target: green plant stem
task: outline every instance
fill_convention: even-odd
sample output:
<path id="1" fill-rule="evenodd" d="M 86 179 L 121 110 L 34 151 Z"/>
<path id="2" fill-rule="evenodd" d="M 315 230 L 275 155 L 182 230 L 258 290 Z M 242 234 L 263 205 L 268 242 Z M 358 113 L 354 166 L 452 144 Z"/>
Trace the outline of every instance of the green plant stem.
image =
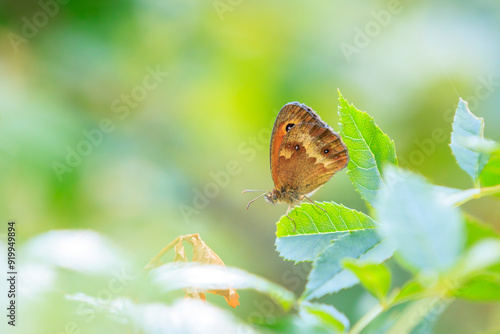
<path id="1" fill-rule="evenodd" d="M 479 188 L 480 192 L 469 197 L 455 204 L 457 205 L 455 206 L 459 206 L 464 204 L 471 200 L 476 199 L 478 199 L 485 196 L 489 196 L 494 195 L 498 193 L 500 193 L 500 184 L 494 186 L 483 188 Z"/>
<path id="2" fill-rule="evenodd" d="M 390 334 L 406 334 L 411 332 L 422 320 L 426 318 L 428 314 L 434 314 L 434 316 L 438 316 L 453 300 L 444 297 L 442 295 L 435 296 L 416 301 L 407 307 L 398 317 L 396 323 L 385 333 Z M 438 311 L 440 307 L 442 311 Z"/>
<path id="3" fill-rule="evenodd" d="M 481 190 L 480 197 L 484 196 L 488 196 L 493 195 L 499 193 L 500 193 L 500 184 L 498 185 L 485 188 L 481 188 Z"/>
<path id="4" fill-rule="evenodd" d="M 374 319 L 381 313 L 385 310 L 385 307 L 380 304 L 378 304 L 371 309 L 360 319 L 359 319 L 349 332 L 349 334 L 358 334 Z"/>

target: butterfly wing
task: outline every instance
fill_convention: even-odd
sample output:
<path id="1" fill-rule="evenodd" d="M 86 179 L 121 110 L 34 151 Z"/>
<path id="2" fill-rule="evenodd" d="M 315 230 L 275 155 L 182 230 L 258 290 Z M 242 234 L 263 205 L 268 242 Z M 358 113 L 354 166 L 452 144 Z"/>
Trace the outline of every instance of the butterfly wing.
<path id="1" fill-rule="evenodd" d="M 278 162 L 280 150 L 285 135 L 295 126 L 301 124 L 312 124 L 324 127 L 328 127 L 313 110 L 305 105 L 298 102 L 292 102 L 285 105 L 280 111 L 275 121 L 271 138 L 270 155 L 271 172 L 274 184 L 278 188 L 280 184 L 278 173 Z"/>
<path id="2" fill-rule="evenodd" d="M 292 192 L 298 196 L 306 195 L 314 191 L 328 181 L 334 174 L 347 166 L 349 158 L 347 149 L 338 134 L 333 131 L 330 127 L 312 123 L 303 123 L 295 126 L 288 131 L 283 138 L 278 153 L 276 163 L 276 168 L 277 182 L 275 182 L 276 187 L 282 191 L 287 192 Z"/>

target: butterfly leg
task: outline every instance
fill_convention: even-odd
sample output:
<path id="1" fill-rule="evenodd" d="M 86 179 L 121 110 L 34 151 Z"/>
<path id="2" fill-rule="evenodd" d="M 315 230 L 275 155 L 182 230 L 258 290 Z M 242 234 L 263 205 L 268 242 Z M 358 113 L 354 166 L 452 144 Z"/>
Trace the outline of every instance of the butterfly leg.
<path id="1" fill-rule="evenodd" d="M 286 217 L 290 219 L 293 223 L 294 227 L 294 229 L 292 233 L 295 232 L 296 232 L 296 224 L 294 219 L 293 219 L 288 215 L 289 211 L 293 208 L 293 206 L 291 203 L 288 208 L 286 213 Z"/>
<path id="2" fill-rule="evenodd" d="M 316 203 L 314 202 L 307 196 L 303 196 L 303 198 L 305 198 L 317 207 L 326 213 L 328 212 L 323 208 L 321 207 Z"/>

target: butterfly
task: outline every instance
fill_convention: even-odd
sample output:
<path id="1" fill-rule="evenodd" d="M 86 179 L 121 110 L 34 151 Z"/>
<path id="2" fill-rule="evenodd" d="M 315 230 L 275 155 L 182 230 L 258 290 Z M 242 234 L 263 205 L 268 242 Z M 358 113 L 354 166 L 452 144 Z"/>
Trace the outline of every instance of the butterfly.
<path id="1" fill-rule="evenodd" d="M 347 166 L 349 159 L 348 150 L 340 136 L 329 126 L 309 107 L 298 102 L 292 102 L 287 104 L 280 110 L 273 127 L 270 146 L 270 161 L 271 173 L 275 188 L 271 192 L 266 192 L 249 202 L 246 209 L 248 209 L 251 203 L 263 196 L 269 202 L 273 204 L 283 202 L 289 204 L 286 216 L 292 220 L 288 215 L 292 207 L 306 199 L 315 204 L 309 197 L 335 174 Z"/>

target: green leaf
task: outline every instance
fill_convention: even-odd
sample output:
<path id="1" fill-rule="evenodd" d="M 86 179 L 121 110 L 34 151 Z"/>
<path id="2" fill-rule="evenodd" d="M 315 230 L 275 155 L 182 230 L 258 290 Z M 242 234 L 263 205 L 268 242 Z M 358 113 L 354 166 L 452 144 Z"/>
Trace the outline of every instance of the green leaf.
<path id="1" fill-rule="evenodd" d="M 133 332 L 149 334 L 162 333 L 176 334 L 197 333 L 235 333 L 239 332 L 252 334 L 257 333 L 253 328 L 241 322 L 230 312 L 203 301 L 191 299 L 181 299 L 169 306 L 159 303 L 136 304 L 129 299 L 121 298 L 112 300 L 95 298 L 78 292 L 78 294 L 66 295 L 67 299 L 78 303 L 79 307 L 83 305 L 93 312 L 107 316 L 110 320 L 122 325 L 127 325 L 135 330 Z M 112 328 L 117 324 L 109 324 L 107 328 Z M 193 315 L 204 315 L 195 317 L 197 321 L 193 321 Z"/>
<path id="2" fill-rule="evenodd" d="M 166 292 L 182 289 L 214 290 L 231 288 L 236 289 L 252 289 L 268 295 L 287 311 L 295 302 L 296 298 L 292 292 L 281 286 L 265 279 L 236 268 L 225 267 L 218 265 L 207 265 L 195 263 L 177 263 L 167 263 L 151 271 L 152 281 L 161 291 Z"/>
<path id="3" fill-rule="evenodd" d="M 487 273 L 479 275 L 475 277 L 470 280 L 462 287 L 454 292 L 454 296 L 458 298 L 474 301 L 486 302 L 491 301 L 500 301 L 500 273 L 496 272 L 491 273 Z"/>
<path id="4" fill-rule="evenodd" d="M 348 166 L 348 174 L 357 191 L 361 194 L 362 198 L 373 206 L 374 201 L 383 181 L 382 170 L 385 164 L 389 163 L 397 165 L 397 160 L 394 143 L 374 122 L 373 118 L 366 113 L 357 109 L 348 103 L 339 92 L 339 99 L 340 131 L 344 142 L 348 148 L 350 160 Z"/>
<path id="5" fill-rule="evenodd" d="M 339 232 L 337 233 L 331 233 L 309 234 L 294 236 L 290 236 L 277 238 L 275 243 L 277 252 L 279 252 L 280 256 L 289 261 L 295 261 L 295 263 L 307 261 L 311 262 L 315 260 L 319 254 L 332 244 L 332 242 L 336 240 L 348 232 Z"/>
<path id="6" fill-rule="evenodd" d="M 467 240 L 467 248 L 474 244 L 486 238 L 500 238 L 500 235 L 489 225 L 470 215 L 465 215 L 466 220 Z"/>
<path id="7" fill-rule="evenodd" d="M 469 144 L 471 140 L 483 141 L 484 137 L 484 120 L 477 117 L 469 111 L 466 101 L 460 99 L 452 125 L 453 131 L 451 135 L 451 142 L 450 146 L 458 164 L 465 171 L 473 178 L 474 182 L 477 182 L 482 171 L 489 159 L 489 154 L 480 151 L 473 147 Z"/>
<path id="8" fill-rule="evenodd" d="M 454 299 L 441 296 L 440 295 L 419 299 L 405 307 L 403 311 L 399 313 L 396 321 L 390 329 L 385 332 L 385 334 L 396 334 L 419 333 L 433 333 L 432 328 L 428 328 L 427 326 L 433 326 L 439 315 L 442 314 Z M 427 327 L 428 331 L 424 331 Z"/>
<path id="9" fill-rule="evenodd" d="M 375 227 L 375 221 L 363 213 L 333 202 L 323 202 L 314 204 L 304 203 L 294 208 L 289 215 L 294 221 L 283 215 L 277 225 L 277 237 L 309 235 L 333 233 L 348 232 Z"/>
<path id="10" fill-rule="evenodd" d="M 305 301 L 300 304 L 299 312 L 299 316 L 305 320 L 313 325 L 321 326 L 330 330 L 335 333 L 344 333 L 349 329 L 350 325 L 348 318 L 334 307 L 333 306 L 319 303 L 313 303 Z"/>
<path id="11" fill-rule="evenodd" d="M 391 284 L 391 274 L 387 267 L 383 264 L 376 264 L 364 262 L 358 262 L 348 259 L 343 262 L 345 267 L 354 273 L 358 278 L 363 286 L 373 295 L 381 301 L 384 301 Z"/>
<path id="12" fill-rule="evenodd" d="M 472 137 L 462 138 L 461 141 L 465 148 L 475 151 L 488 154 L 496 153 L 500 153 L 500 144 L 493 140 L 482 137 L 476 136 L 470 136 Z"/>
<path id="13" fill-rule="evenodd" d="M 403 264 L 407 264 L 410 268 L 425 269 L 432 269 L 443 272 L 455 264 L 463 249 L 465 238 L 465 231 L 463 218 L 458 209 L 443 204 L 433 185 L 428 184 L 421 176 L 389 166 L 385 169 L 386 185 L 381 192 L 376 205 L 379 221 L 382 227 L 377 229 L 383 237 L 387 238 L 397 249 L 403 260 Z"/>
<path id="14" fill-rule="evenodd" d="M 352 232 L 340 238 L 324 251 L 313 264 L 313 267 L 309 275 L 305 290 L 302 298 L 309 300 L 321 297 L 327 294 L 333 293 L 352 286 L 359 283 L 359 279 L 350 271 L 343 268 L 341 261 L 348 257 L 376 263 L 381 263 L 392 256 L 394 249 L 386 242 L 379 238 L 373 229 L 368 229 L 362 231 Z"/>
<path id="15" fill-rule="evenodd" d="M 439 299 L 434 303 L 429 304 L 425 311 L 423 312 L 427 312 L 423 318 L 421 318 L 417 325 L 411 330 L 410 334 L 432 334 L 436 333 L 435 327 L 438 322 L 440 317 L 444 312 L 449 305 L 453 302 L 453 300 Z M 431 310 L 428 313 L 427 311 L 427 309 Z"/>
<path id="16" fill-rule="evenodd" d="M 486 238 L 475 244 L 466 252 L 460 261 L 455 267 L 451 275 L 456 279 L 466 280 L 471 277 L 481 274 L 488 269 L 492 268 L 500 263 L 500 240 L 496 239 Z"/>
<path id="17" fill-rule="evenodd" d="M 468 251 L 450 274 L 450 279 L 452 291 L 455 296 L 465 299 L 479 301 L 483 301 L 500 300 L 500 270 L 498 265 L 500 264 L 500 240 L 497 239 L 485 238 L 473 245 Z"/>
<path id="18" fill-rule="evenodd" d="M 284 215 L 277 224 L 277 232 L 276 247 L 281 256 L 288 260 L 299 261 L 312 261 L 326 248 L 330 246 L 333 241 L 344 235 L 348 232 L 353 231 L 373 228 L 376 223 L 368 216 L 362 213 L 335 203 L 330 203 L 322 202 L 315 205 L 306 203 L 294 208 L 289 214 L 293 221 Z M 319 205 L 323 210 L 319 209 Z"/>
<path id="19" fill-rule="evenodd" d="M 481 172 L 480 179 L 482 186 L 487 187 L 495 186 L 500 184 L 500 153 L 496 153 L 491 157 L 489 161 L 484 167 L 483 171 Z M 500 194 L 495 195 L 500 197 Z"/>
<path id="20" fill-rule="evenodd" d="M 276 318 L 276 316 L 272 314 L 267 315 L 267 312 L 265 318 L 257 317 L 258 320 L 264 319 L 265 323 L 259 323 L 259 324 L 263 330 L 259 333 L 272 334 L 270 333 L 291 334 L 326 334 L 337 333 L 337 332 L 318 323 L 318 319 L 312 317 L 307 317 L 305 318 L 301 317 L 299 313 Z"/>
<path id="21" fill-rule="evenodd" d="M 424 292 L 425 292 L 425 288 L 419 280 L 418 279 L 416 280 L 412 280 L 406 283 L 401 289 L 395 298 L 392 303 L 392 305 L 394 305 L 421 297 Z"/>
<path id="22" fill-rule="evenodd" d="M 88 275 L 109 275 L 113 270 L 123 270 L 126 263 L 123 256 L 123 251 L 119 249 L 108 239 L 94 231 L 86 230 L 53 230 L 37 236 L 31 239 L 24 245 L 25 257 L 31 261 L 53 267 L 58 267 Z M 45 251 L 40 252 L 41 248 Z"/>

